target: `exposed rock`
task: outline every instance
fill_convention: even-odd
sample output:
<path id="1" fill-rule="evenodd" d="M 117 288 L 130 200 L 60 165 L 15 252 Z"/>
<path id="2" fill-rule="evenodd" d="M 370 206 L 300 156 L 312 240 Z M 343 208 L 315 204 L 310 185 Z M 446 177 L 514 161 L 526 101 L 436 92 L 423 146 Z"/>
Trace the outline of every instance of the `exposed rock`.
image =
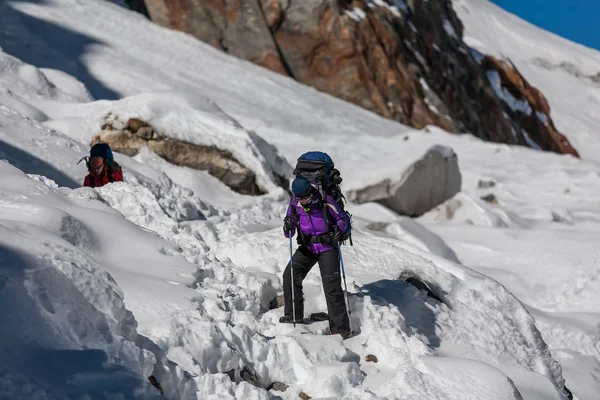
<path id="1" fill-rule="evenodd" d="M 496 91 L 503 91 L 499 95 L 503 100 L 505 112 L 510 116 L 515 137 L 519 139 L 519 143 L 530 147 L 553 151 L 559 153 L 570 154 L 578 157 L 578 153 L 571 145 L 564 135 L 558 132 L 550 116 L 550 107 L 547 101 L 540 91 L 530 85 L 512 63 L 486 56 L 481 65 L 488 77 L 498 76 L 500 80 L 495 83 L 493 77 L 490 82 Z"/>
<path id="2" fill-rule="evenodd" d="M 289 388 L 289 386 L 283 383 L 279 382 L 274 382 L 266 389 L 269 390 L 273 390 L 277 391 L 284 392 Z"/>
<path id="3" fill-rule="evenodd" d="M 440 302 L 440 303 L 444 303 L 440 296 L 436 295 L 429 285 L 419 278 L 417 275 L 410 271 L 405 271 L 399 276 L 398 280 L 404 281 L 413 286 L 419 290 L 424 292 L 430 298 Z"/>
<path id="4" fill-rule="evenodd" d="M 389 223 L 381 222 L 371 222 L 373 223 L 369 223 L 367 226 L 368 229 L 380 232 L 384 232 L 387 228 L 389 225 Z"/>
<path id="5" fill-rule="evenodd" d="M 278 186 L 282 188 L 291 196 L 292 193 L 290 187 L 290 183 L 289 179 L 273 171 L 273 177 L 275 182 Z"/>
<path id="6" fill-rule="evenodd" d="M 284 296 L 282 295 L 280 295 L 271 300 L 271 301 L 269 304 L 269 310 L 271 310 L 285 306 L 284 305 Z"/>
<path id="7" fill-rule="evenodd" d="M 563 392 L 568 400 L 573 400 L 574 397 L 571 391 L 565 386 L 564 385 Z"/>
<path id="8" fill-rule="evenodd" d="M 303 392 L 300 392 L 298 396 L 301 398 L 299 399 L 306 400 L 310 400 L 311 398 L 310 396 Z"/>
<path id="9" fill-rule="evenodd" d="M 153 138 L 153 133 L 154 133 L 151 127 L 147 126 L 143 127 L 142 127 L 134 134 L 140 138 L 146 140 L 152 140 Z"/>
<path id="10" fill-rule="evenodd" d="M 142 147 L 146 146 L 152 151 L 166 160 L 176 165 L 189 167 L 194 169 L 206 171 L 220 180 L 233 190 L 242 194 L 257 195 L 265 193 L 257 184 L 254 172 L 239 163 L 231 153 L 214 147 L 197 145 L 165 137 L 155 132 L 147 133 L 146 126 L 139 127 L 137 136 L 122 130 L 103 130 L 93 139 L 92 144 L 99 142 L 108 143 L 113 150 L 131 156 L 136 155 Z M 141 138 L 139 132 L 143 133 Z"/>
<path id="11" fill-rule="evenodd" d="M 237 369 L 232 369 L 228 371 L 224 372 L 230 379 L 233 382 L 239 383 L 240 380 L 245 381 L 257 387 L 262 387 L 260 384 L 260 380 L 257 374 L 248 367 L 245 364 L 241 370 Z M 239 375 L 237 374 L 239 370 Z"/>
<path id="12" fill-rule="evenodd" d="M 205 1 L 186 0 L 145 0 L 152 19 L 165 26 L 184 31 L 230 54 L 255 63 L 384 116 L 418 128 L 435 125 L 454 132 L 470 132 L 483 139 L 502 143 L 517 144 L 576 155 L 569 143 L 553 126 L 546 100 L 509 64 L 500 65 L 498 61 L 468 48 L 462 38 L 463 26 L 454 11 L 450 0 L 415 0 L 407 2 L 394 0 L 367 1 L 359 0 L 268 0 Z M 528 99 L 533 116 L 516 114 L 494 88 L 487 75 L 491 68 L 502 76 L 502 85 L 517 99 Z M 549 123 L 535 122 L 539 111 Z"/>
<path id="13" fill-rule="evenodd" d="M 126 3 L 131 10 L 138 12 L 142 14 L 148 18 L 150 18 L 148 11 L 145 4 L 144 0 L 125 0 Z"/>
<path id="14" fill-rule="evenodd" d="M 497 205 L 499 203 L 496 197 L 493 193 L 490 193 L 480 198 L 483 200 L 489 203 Z"/>
<path id="15" fill-rule="evenodd" d="M 236 371 L 235 369 L 231 369 L 231 370 L 224 372 L 230 379 L 232 382 L 236 382 Z"/>
<path id="16" fill-rule="evenodd" d="M 491 180 L 480 180 L 479 179 L 477 188 L 480 189 L 484 189 L 491 188 L 496 186 L 496 182 L 495 182 Z"/>
<path id="17" fill-rule="evenodd" d="M 162 387 L 156 378 L 152 375 L 148 377 L 148 380 L 152 385 L 158 389 L 161 395 L 165 395 L 164 394 Z"/>
<path id="18" fill-rule="evenodd" d="M 378 358 L 374 355 L 370 354 L 366 356 L 365 359 L 366 362 L 372 362 L 376 363 L 378 362 Z"/>
<path id="19" fill-rule="evenodd" d="M 347 196 L 349 200 L 359 203 L 375 201 L 402 215 L 413 216 L 419 216 L 448 200 L 461 190 L 462 177 L 458 165 L 457 156 L 452 149 L 441 146 L 435 146 L 427 151 L 425 155 L 410 166 L 398 181 L 393 181 L 389 179 L 359 190 L 348 191 Z"/>
<path id="20" fill-rule="evenodd" d="M 129 118 L 127 122 L 126 128 L 132 132 L 137 133 L 140 128 L 145 127 L 149 127 L 149 124 L 142 120 L 138 118 Z"/>
<path id="21" fill-rule="evenodd" d="M 254 372 L 246 366 L 244 366 L 244 367 L 240 372 L 240 376 L 242 380 L 252 384 L 253 385 L 257 387 L 260 387 L 260 380 L 255 372 Z"/>

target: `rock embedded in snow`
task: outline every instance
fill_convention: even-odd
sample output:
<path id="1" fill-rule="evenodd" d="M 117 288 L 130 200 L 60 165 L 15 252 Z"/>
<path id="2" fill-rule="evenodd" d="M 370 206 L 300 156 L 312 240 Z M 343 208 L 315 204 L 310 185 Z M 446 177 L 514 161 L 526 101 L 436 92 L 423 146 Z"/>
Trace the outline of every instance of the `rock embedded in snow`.
<path id="1" fill-rule="evenodd" d="M 493 193 L 491 193 L 481 197 L 481 199 L 489 203 L 498 205 L 499 203 L 496 197 Z"/>
<path id="2" fill-rule="evenodd" d="M 377 202 L 402 215 L 419 216 L 451 198 L 461 190 L 462 178 L 458 164 L 457 156 L 452 149 L 442 146 L 432 146 L 424 155 L 405 170 L 397 181 L 388 178 L 380 182 L 361 189 L 352 190 L 348 192 L 348 199 L 358 203 Z"/>
<path id="3" fill-rule="evenodd" d="M 496 182 L 492 180 L 479 180 L 477 186 L 478 189 L 484 189 L 491 188 L 496 186 Z"/>
<path id="4" fill-rule="evenodd" d="M 411 271 L 405 271 L 399 276 L 398 280 L 404 281 L 409 284 L 413 286 L 417 289 L 425 293 L 429 298 L 434 299 L 441 303 L 445 303 L 440 296 L 439 296 L 431 289 L 429 284 L 428 284 L 420 278 L 419 278 L 417 274 Z"/>
<path id="5" fill-rule="evenodd" d="M 284 296 L 282 295 L 278 295 L 277 297 L 273 298 L 269 304 L 269 309 L 271 310 L 285 306 L 284 305 Z"/>
<path id="6" fill-rule="evenodd" d="M 277 391 L 284 392 L 289 388 L 289 386 L 283 383 L 279 382 L 273 382 L 268 389 L 269 390 L 273 390 Z"/>
<path id="7" fill-rule="evenodd" d="M 374 355 L 370 354 L 366 356 L 365 359 L 366 362 L 371 362 L 376 363 L 378 362 L 378 358 Z"/>
<path id="8" fill-rule="evenodd" d="M 220 180 L 236 192 L 249 195 L 258 195 L 266 193 L 258 185 L 256 181 L 256 174 L 236 160 L 230 152 L 211 146 L 206 146 L 185 142 L 167 137 L 156 132 L 148 125 L 138 119 L 130 119 L 126 129 L 116 129 L 108 125 L 104 125 L 102 130 L 92 139 L 92 144 L 100 142 L 108 143 L 113 150 L 131 156 L 136 155 L 143 147 L 147 147 L 159 156 L 173 164 L 205 171 Z"/>
<path id="9" fill-rule="evenodd" d="M 240 372 L 240 376 L 242 380 L 248 382 L 257 387 L 260 387 L 260 380 L 256 373 L 246 366 L 244 366 L 242 370 Z"/>
<path id="10" fill-rule="evenodd" d="M 152 375 L 148 377 L 148 381 L 156 388 L 157 388 L 161 395 L 164 395 L 164 392 L 161 385 L 156 378 Z"/>
<path id="11" fill-rule="evenodd" d="M 128 129 L 134 133 L 138 133 L 136 132 L 143 127 L 149 127 L 149 124 L 142 120 L 138 118 L 129 118 L 127 122 L 127 129 Z M 106 124 L 106 128 L 110 127 L 110 123 Z"/>

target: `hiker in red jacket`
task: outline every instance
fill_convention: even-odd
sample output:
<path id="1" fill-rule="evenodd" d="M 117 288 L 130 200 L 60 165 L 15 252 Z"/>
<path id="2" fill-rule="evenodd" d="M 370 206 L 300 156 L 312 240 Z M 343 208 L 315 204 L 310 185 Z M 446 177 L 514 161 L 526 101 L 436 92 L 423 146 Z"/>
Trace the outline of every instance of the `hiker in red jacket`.
<path id="1" fill-rule="evenodd" d="M 110 182 L 123 181 L 122 173 L 120 168 L 109 168 L 109 166 L 104 163 L 104 159 L 101 157 L 92 157 L 89 162 L 89 173 L 84 180 L 84 186 L 89 187 L 100 187 L 109 183 Z"/>

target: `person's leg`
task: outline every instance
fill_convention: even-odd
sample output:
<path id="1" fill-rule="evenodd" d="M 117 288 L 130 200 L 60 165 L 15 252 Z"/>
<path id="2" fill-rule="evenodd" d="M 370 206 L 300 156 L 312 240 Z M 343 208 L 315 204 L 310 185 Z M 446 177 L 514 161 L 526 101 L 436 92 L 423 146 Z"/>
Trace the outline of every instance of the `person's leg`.
<path id="1" fill-rule="evenodd" d="M 335 249 L 319 255 L 319 264 L 328 311 L 330 328 L 332 334 L 339 333 L 346 333 L 350 332 L 349 322 L 344 295 L 341 284 L 341 278 L 338 249 Z"/>
<path id="2" fill-rule="evenodd" d="M 319 259 L 304 247 L 299 247 L 292 257 L 294 277 L 294 282 L 295 320 L 300 322 L 304 317 L 304 309 L 303 288 L 302 283 L 308 273 Z M 289 318 L 289 322 L 293 322 L 292 315 L 293 311 L 292 306 L 291 276 L 290 273 L 290 264 L 289 262 L 283 274 L 284 302 L 285 300 L 284 311 L 284 316 Z"/>

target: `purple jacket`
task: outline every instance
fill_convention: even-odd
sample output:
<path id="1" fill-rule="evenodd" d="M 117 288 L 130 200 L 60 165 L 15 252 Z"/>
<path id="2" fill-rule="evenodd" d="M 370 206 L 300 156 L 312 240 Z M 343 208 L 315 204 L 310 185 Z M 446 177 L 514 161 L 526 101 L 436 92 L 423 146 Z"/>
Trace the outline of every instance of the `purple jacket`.
<path id="1" fill-rule="evenodd" d="M 318 201 L 312 203 L 306 212 L 304 208 L 297 200 L 295 196 L 292 196 L 287 212 L 287 216 L 291 219 L 294 227 L 290 234 L 283 233 L 288 238 L 295 235 L 296 227 L 299 224 L 300 233 L 304 235 L 313 236 L 324 235 L 327 231 L 324 216 L 322 204 Z M 334 200 L 332 196 L 328 195 L 326 204 L 329 233 L 333 231 L 336 224 L 343 233 L 345 230 L 345 220 L 341 210 Z M 324 253 L 333 249 L 332 244 L 314 243 L 307 243 L 306 247 L 314 254 Z M 297 214 L 299 221 L 296 221 Z M 293 212 L 295 207 L 296 213 Z"/>

